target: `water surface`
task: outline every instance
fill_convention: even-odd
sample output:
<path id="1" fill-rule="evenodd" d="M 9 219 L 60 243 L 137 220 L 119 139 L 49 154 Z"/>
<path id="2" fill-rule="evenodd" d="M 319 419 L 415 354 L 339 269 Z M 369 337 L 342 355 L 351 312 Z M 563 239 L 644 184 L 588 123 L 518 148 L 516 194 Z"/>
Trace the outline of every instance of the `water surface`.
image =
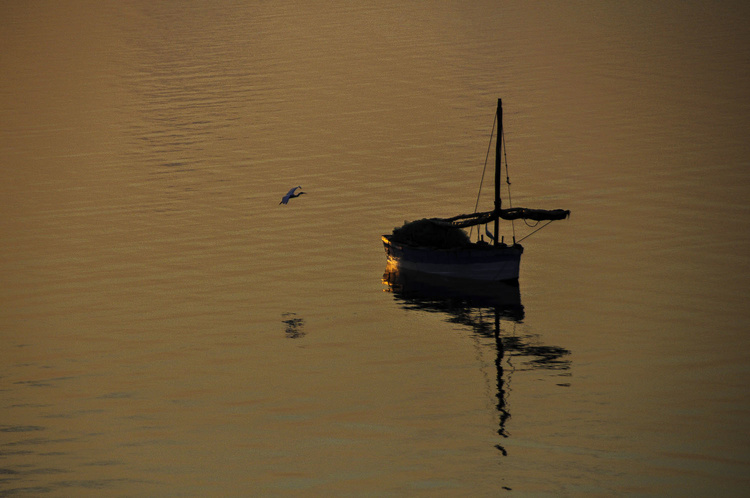
<path id="1" fill-rule="evenodd" d="M 59 4 L 6 3 L 1 8 L 0 152 L 0 338 L 0 493 L 8 496 L 330 494 L 495 496 L 504 492 L 526 495 L 738 495 L 747 489 L 750 464 L 748 365 L 750 217 L 749 108 L 748 9 L 744 4 L 663 2 L 547 4 L 382 2 L 369 7 L 344 2 Z M 526 238 L 518 289 L 453 295 L 439 286 L 390 280 L 379 236 L 406 220 L 471 212 L 476 199 L 497 100 L 502 97 L 513 206 L 571 209 L 572 217 Z M 280 196 L 299 184 L 308 194 L 279 207 Z M 518 238 L 531 230 L 516 223 Z"/>

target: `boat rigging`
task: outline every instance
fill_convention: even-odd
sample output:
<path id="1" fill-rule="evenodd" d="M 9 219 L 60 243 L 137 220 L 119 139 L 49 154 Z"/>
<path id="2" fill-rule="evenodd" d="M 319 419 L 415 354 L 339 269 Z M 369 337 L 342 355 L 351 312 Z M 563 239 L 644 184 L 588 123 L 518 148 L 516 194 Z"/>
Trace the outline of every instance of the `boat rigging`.
<path id="1" fill-rule="evenodd" d="M 383 235 L 382 239 L 389 264 L 404 269 L 464 279 L 497 281 L 518 280 L 522 247 L 514 238 L 512 246 L 505 244 L 502 238 L 498 237 L 500 220 L 512 221 L 519 219 L 537 221 L 552 221 L 566 219 L 570 214 L 570 210 L 558 209 L 549 210 L 514 207 L 502 208 L 500 185 L 504 140 L 502 112 L 502 100 L 498 99 L 496 118 L 497 128 L 494 187 L 494 205 L 491 211 L 476 212 L 469 214 L 461 214 L 448 218 L 424 218 L 395 228 L 391 235 Z M 481 240 L 472 244 L 469 236 L 461 229 L 489 223 L 494 223 L 494 236 L 487 232 L 492 241 L 491 245 Z M 506 184 L 510 185 L 506 157 Z"/>

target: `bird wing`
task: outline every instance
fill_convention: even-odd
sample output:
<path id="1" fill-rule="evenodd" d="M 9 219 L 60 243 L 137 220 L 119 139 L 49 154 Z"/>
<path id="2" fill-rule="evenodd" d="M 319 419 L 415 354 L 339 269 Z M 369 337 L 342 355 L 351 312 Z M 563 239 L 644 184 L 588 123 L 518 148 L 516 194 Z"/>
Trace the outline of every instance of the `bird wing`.
<path id="1" fill-rule="evenodd" d="M 301 189 L 301 186 L 297 186 L 289 190 L 289 191 L 282 199 L 281 203 L 286 204 L 287 204 L 290 199 L 294 193 L 297 189 Z"/>

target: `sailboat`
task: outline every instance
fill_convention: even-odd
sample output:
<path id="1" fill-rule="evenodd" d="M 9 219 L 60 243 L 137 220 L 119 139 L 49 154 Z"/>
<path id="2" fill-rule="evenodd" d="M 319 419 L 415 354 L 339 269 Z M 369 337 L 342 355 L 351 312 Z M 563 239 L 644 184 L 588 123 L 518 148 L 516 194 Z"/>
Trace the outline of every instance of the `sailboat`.
<path id="1" fill-rule="evenodd" d="M 381 235 L 389 265 L 401 269 L 466 280 L 489 281 L 518 281 L 521 257 L 524 247 L 514 239 L 511 244 L 506 244 L 502 238 L 498 237 L 500 220 L 512 221 L 519 219 L 537 221 L 552 221 L 566 219 L 570 214 L 570 210 L 558 209 L 550 210 L 515 207 L 502 208 L 500 181 L 504 148 L 502 110 L 502 100 L 498 99 L 496 119 L 498 124 L 497 129 L 494 184 L 494 210 L 462 214 L 448 218 L 426 218 L 406 223 L 388 235 Z M 463 228 L 494 223 L 494 234 L 485 229 L 491 243 L 480 240 L 472 242 Z"/>

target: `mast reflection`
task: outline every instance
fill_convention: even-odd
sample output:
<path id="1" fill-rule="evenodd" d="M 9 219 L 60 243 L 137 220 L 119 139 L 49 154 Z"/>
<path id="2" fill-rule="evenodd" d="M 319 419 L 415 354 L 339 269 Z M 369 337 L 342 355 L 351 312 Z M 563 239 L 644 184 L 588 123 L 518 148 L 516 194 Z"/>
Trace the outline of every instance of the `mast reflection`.
<path id="1" fill-rule="evenodd" d="M 499 414 L 499 425 L 498 434 L 503 438 L 509 438 L 506 424 L 511 415 L 508 409 L 507 377 L 503 363 L 504 358 L 509 362 L 512 357 L 523 357 L 525 365 L 532 369 L 566 370 L 570 368 L 569 350 L 561 347 L 532 344 L 529 337 L 505 336 L 501 333 L 501 321 L 520 323 L 524 317 L 524 309 L 521 303 L 520 289 L 517 283 L 465 281 L 403 270 L 389 264 L 385 270 L 382 281 L 404 309 L 418 310 L 445 314 L 447 321 L 467 326 L 481 337 L 493 339 L 496 351 L 495 362 L 497 374 L 496 408 Z M 495 444 L 496 448 L 506 457 L 508 452 L 502 444 Z"/>

